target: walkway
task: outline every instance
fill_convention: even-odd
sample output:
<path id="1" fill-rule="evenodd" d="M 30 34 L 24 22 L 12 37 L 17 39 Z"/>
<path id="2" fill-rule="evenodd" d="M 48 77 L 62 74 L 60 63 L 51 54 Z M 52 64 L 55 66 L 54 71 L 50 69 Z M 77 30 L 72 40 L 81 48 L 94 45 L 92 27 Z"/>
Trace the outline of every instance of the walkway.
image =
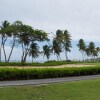
<path id="1" fill-rule="evenodd" d="M 100 75 L 91 75 L 89 76 L 80 76 L 72 77 L 58 78 L 42 79 L 30 80 L 25 80 L 11 81 L 0 81 L 0 87 L 7 86 L 16 86 L 29 85 L 41 85 L 53 83 L 67 82 L 76 81 L 85 80 L 97 78 L 100 78 Z"/>

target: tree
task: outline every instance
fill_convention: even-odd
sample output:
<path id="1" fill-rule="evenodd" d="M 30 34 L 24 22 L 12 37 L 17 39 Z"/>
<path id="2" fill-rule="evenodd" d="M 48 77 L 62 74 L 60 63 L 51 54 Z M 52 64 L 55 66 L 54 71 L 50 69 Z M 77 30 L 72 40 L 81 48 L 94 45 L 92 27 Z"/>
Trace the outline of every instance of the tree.
<path id="1" fill-rule="evenodd" d="M 33 58 L 37 58 L 38 57 L 40 52 L 39 51 L 39 47 L 37 43 L 32 43 L 30 46 L 29 52 L 29 56 L 32 56 L 32 64 L 33 62 Z"/>
<path id="2" fill-rule="evenodd" d="M 100 51 L 100 47 L 96 47 L 97 55 L 98 58 Z"/>
<path id="3" fill-rule="evenodd" d="M 30 47 L 30 45 L 31 47 L 33 43 L 37 41 L 38 42 L 48 41 L 48 37 L 47 33 L 41 30 L 33 29 L 31 26 L 27 25 L 23 25 L 22 23 L 21 30 L 19 37 L 19 43 L 21 44 L 22 48 L 22 57 L 21 62 L 26 62 L 26 59 L 29 53 Z"/>
<path id="4" fill-rule="evenodd" d="M 38 42 L 49 41 L 48 37 L 48 33 L 45 32 L 41 30 L 35 29 L 34 30 L 31 26 L 23 24 L 21 21 L 15 21 L 15 22 L 11 24 L 7 21 L 4 21 L 2 24 L 2 26 L 0 26 L 0 31 L 1 41 L 1 45 L 3 48 L 3 50 L 5 58 L 5 62 L 9 62 L 15 46 L 20 45 L 21 45 L 22 49 L 22 53 L 21 62 L 26 62 L 26 59 L 29 54 L 34 58 L 38 56 L 38 52 L 37 54 L 38 51 L 38 46 L 37 44 Z M 10 47 L 11 47 L 10 53 L 9 54 L 7 59 L 7 56 L 5 48 L 6 43 L 10 43 Z M 35 52 L 35 51 L 36 48 L 37 52 Z M 35 53 L 37 53 L 35 54 L 33 53 Z"/>
<path id="5" fill-rule="evenodd" d="M 10 23 L 9 22 L 5 20 L 2 24 L 2 26 L 0 26 L 0 30 L 1 40 L 1 47 L 3 47 L 4 56 L 5 58 L 5 63 L 7 61 L 7 57 L 5 49 L 5 45 L 8 38 L 9 37 L 11 37 L 11 33 L 9 31 L 9 27 Z"/>
<path id="6" fill-rule="evenodd" d="M 19 45 L 18 44 L 18 39 L 20 31 L 20 27 L 22 24 L 22 22 L 20 21 L 15 21 L 14 23 L 9 26 L 9 29 L 11 34 L 11 38 L 10 41 L 11 39 L 10 46 L 11 44 L 11 49 L 10 53 L 8 57 L 8 60 L 7 61 L 9 62 L 13 51 L 15 46 Z"/>
<path id="7" fill-rule="evenodd" d="M 54 55 L 55 53 L 57 57 L 57 60 L 59 60 L 59 57 L 61 61 L 60 54 L 62 51 L 61 43 L 58 41 L 57 40 L 55 37 L 53 40 L 52 50 L 54 51 Z"/>
<path id="8" fill-rule="evenodd" d="M 82 54 L 82 57 L 84 61 L 84 58 L 86 47 L 85 43 L 83 39 L 80 39 L 78 44 L 77 45 L 79 49 L 79 50 Z M 87 50 L 88 50 L 88 49 L 87 48 Z M 87 52 L 88 54 L 88 51 Z"/>
<path id="9" fill-rule="evenodd" d="M 21 29 L 21 31 L 19 35 L 19 43 L 21 44 L 22 48 L 22 55 L 21 62 L 26 62 L 26 59 L 29 53 L 30 43 L 31 45 L 30 37 L 33 31 L 32 27 L 31 26 L 25 25 L 22 24 Z"/>
<path id="10" fill-rule="evenodd" d="M 95 45 L 92 41 L 91 43 L 90 41 L 89 45 L 88 49 L 89 48 L 92 59 L 93 59 L 94 55 L 96 55 L 95 46 Z"/>
<path id="11" fill-rule="evenodd" d="M 66 29 L 63 34 L 63 41 L 65 52 L 66 60 L 68 60 L 67 52 L 68 52 L 72 51 L 69 49 L 72 47 L 71 44 L 71 37 L 68 31 Z"/>
<path id="12" fill-rule="evenodd" d="M 87 46 L 85 49 L 85 52 L 87 56 L 88 57 L 91 55 L 90 52 L 89 48 Z M 88 58 L 87 58 L 87 59 L 88 59 Z"/>
<path id="13" fill-rule="evenodd" d="M 52 51 L 51 46 L 47 45 L 44 45 L 43 48 L 43 53 L 45 57 L 46 55 L 47 59 L 49 59 L 51 54 L 52 54 Z"/>
<path id="14" fill-rule="evenodd" d="M 61 31 L 62 30 L 57 30 L 56 35 L 57 42 L 58 40 L 59 42 L 62 46 L 62 48 L 63 48 L 65 52 L 66 60 L 68 60 L 68 58 L 67 53 L 70 52 L 70 48 L 72 47 L 71 44 L 71 37 L 68 31 L 67 30 Z"/>

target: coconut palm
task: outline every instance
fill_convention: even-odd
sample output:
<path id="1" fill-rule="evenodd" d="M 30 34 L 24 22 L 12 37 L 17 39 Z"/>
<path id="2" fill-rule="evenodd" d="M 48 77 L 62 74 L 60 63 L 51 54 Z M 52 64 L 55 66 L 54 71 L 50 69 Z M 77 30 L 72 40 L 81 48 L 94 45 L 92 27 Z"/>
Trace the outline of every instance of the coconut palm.
<path id="1" fill-rule="evenodd" d="M 71 51 L 70 48 L 72 47 L 71 44 L 71 37 L 68 31 L 66 29 L 63 34 L 63 40 L 64 48 L 65 52 L 66 60 L 68 60 L 68 56 L 67 53 Z"/>
<path id="2" fill-rule="evenodd" d="M 79 49 L 79 50 L 82 54 L 82 57 L 84 61 L 85 50 L 86 52 L 86 47 L 85 43 L 83 39 L 80 39 L 78 44 L 77 45 Z M 89 53 L 87 48 L 87 55 Z"/>
<path id="3" fill-rule="evenodd" d="M 52 49 L 54 53 L 55 55 L 56 53 L 57 59 L 58 61 L 60 59 L 61 61 L 60 54 L 62 51 L 61 43 L 55 38 L 54 37 L 53 42 Z"/>
<path id="4" fill-rule="evenodd" d="M 100 51 L 100 47 L 96 47 L 97 55 L 98 58 Z"/>
<path id="5" fill-rule="evenodd" d="M 48 58 L 49 60 L 51 53 L 52 55 L 52 50 L 51 46 L 47 45 L 44 45 L 43 48 L 43 53 L 45 57 L 46 55 L 48 61 Z"/>
<path id="6" fill-rule="evenodd" d="M 95 47 L 95 46 L 94 42 L 90 42 L 88 48 L 89 48 L 92 59 L 93 59 L 95 54 L 96 54 Z"/>
<path id="7" fill-rule="evenodd" d="M 3 48 L 3 49 L 5 60 L 6 63 L 7 59 L 5 48 L 5 44 L 7 40 L 8 37 L 11 37 L 11 33 L 9 32 L 9 28 L 8 28 L 10 24 L 9 22 L 5 20 L 2 24 L 2 26 L 0 26 L 0 30 L 1 40 L 1 45 Z"/>
<path id="8" fill-rule="evenodd" d="M 32 56 L 32 64 L 33 62 L 33 58 L 37 58 L 39 55 L 39 47 L 37 43 L 33 43 L 32 41 L 32 45 L 31 43 L 29 51 L 29 56 Z"/>
<path id="9" fill-rule="evenodd" d="M 71 37 L 68 31 L 67 30 L 61 31 L 62 30 L 57 30 L 56 35 L 57 42 L 58 40 L 59 42 L 62 46 L 62 48 L 63 48 L 65 52 L 66 60 L 68 60 L 68 58 L 67 53 L 70 52 L 71 44 Z"/>
<path id="10" fill-rule="evenodd" d="M 85 50 L 86 56 L 87 54 L 87 60 L 90 55 L 90 51 L 88 47 L 86 47 Z"/>

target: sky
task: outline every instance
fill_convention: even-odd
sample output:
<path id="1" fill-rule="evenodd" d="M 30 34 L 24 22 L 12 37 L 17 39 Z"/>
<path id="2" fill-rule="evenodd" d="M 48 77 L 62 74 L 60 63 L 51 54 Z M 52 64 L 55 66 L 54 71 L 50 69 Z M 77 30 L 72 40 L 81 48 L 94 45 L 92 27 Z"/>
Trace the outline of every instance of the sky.
<path id="1" fill-rule="evenodd" d="M 0 0 L 0 23 L 2 23 L 2 21 L 7 20 L 10 22 L 13 22 L 17 20 L 21 20 L 24 23 L 30 25 L 34 28 L 37 29 L 41 29 L 49 33 L 53 32 L 51 33 L 55 34 L 56 30 L 60 29 L 63 30 L 67 29 L 70 33 L 72 37 L 72 44 L 73 48 L 72 49 L 71 48 L 72 52 L 68 54 L 70 60 L 71 59 L 81 59 L 81 55 L 76 45 L 79 39 L 82 38 L 86 41 L 87 41 L 87 43 L 91 41 L 95 42 L 97 46 L 99 46 L 100 28 L 100 0 Z M 16 59 L 19 60 L 20 60 L 21 50 L 19 48 L 15 48 L 14 53 L 11 59 L 14 59 L 16 53 Z M 44 57 L 40 57 L 34 61 L 42 61 L 47 60 L 42 58 Z M 10 47 L 9 49 L 9 45 L 7 45 L 7 53 L 9 53 Z M 55 55 L 50 58 L 52 59 L 56 59 Z M 62 54 L 62 59 L 65 59 L 64 54 Z M 50 33 L 50 38 L 52 39 L 52 35 Z M 3 53 L 2 55 L 2 59 L 4 59 L 3 57 Z M 17 53 L 18 53 L 20 54 L 18 55 Z M 30 58 L 27 59 L 30 60 Z"/>

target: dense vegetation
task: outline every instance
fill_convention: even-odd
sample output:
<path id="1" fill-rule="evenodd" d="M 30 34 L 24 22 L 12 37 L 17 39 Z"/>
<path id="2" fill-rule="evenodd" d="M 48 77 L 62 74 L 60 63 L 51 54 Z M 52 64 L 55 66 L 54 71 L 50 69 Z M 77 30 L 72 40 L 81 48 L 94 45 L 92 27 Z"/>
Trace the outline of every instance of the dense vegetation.
<path id="1" fill-rule="evenodd" d="M 98 66 L 94 66 L 96 67 L 84 67 L 74 68 L 76 67 L 72 68 L 39 68 L 35 69 L 37 68 L 24 69 L 8 68 L 0 68 L 0 80 L 16 80 L 31 79 L 35 79 L 50 78 L 64 77 L 73 76 L 88 75 L 100 74 L 100 67 Z"/>
<path id="2" fill-rule="evenodd" d="M 53 53 L 56 54 L 58 61 L 60 57 L 60 53 L 64 51 L 65 51 L 66 59 L 67 61 L 68 59 L 67 52 L 69 52 L 71 47 L 71 40 L 69 32 L 67 30 L 61 31 L 63 30 L 57 30 L 56 34 L 53 38 L 52 44 L 48 43 L 50 39 L 49 40 L 48 34 L 50 33 L 47 33 L 41 30 L 35 29 L 34 30 L 31 26 L 23 24 L 21 21 L 16 21 L 13 23 L 7 22 L 9 21 L 4 21 L 0 27 L 0 53 L 1 53 L 1 49 L 3 50 L 4 58 L 5 58 L 5 62 L 9 62 L 14 49 L 16 46 L 22 48 L 22 51 L 21 62 L 26 62 L 26 60 L 27 56 L 31 56 L 32 57 L 32 61 L 33 63 L 33 58 L 36 58 L 40 56 L 38 55 L 43 55 L 47 57 L 47 59 L 49 59 L 51 54 Z M 41 42 L 45 42 L 43 41 L 47 41 L 47 44 L 43 46 L 43 50 L 41 51 L 40 52 L 38 43 Z M 9 54 L 7 58 L 6 46 L 9 44 L 11 45 L 9 46 L 11 49 Z M 0 62 L 1 60 L 1 54 L 0 55 Z"/>
<path id="3" fill-rule="evenodd" d="M 2 49 L 5 60 L 5 62 L 9 62 L 12 55 L 13 51 L 16 46 L 21 48 L 22 49 L 21 62 L 26 62 L 27 56 L 32 57 L 32 63 L 33 61 L 33 60 L 41 55 L 44 57 L 45 55 L 48 60 L 52 54 L 56 55 L 57 59 L 57 60 L 61 60 L 60 54 L 62 53 L 60 52 L 65 52 L 66 61 L 67 59 L 68 61 L 68 57 L 67 53 L 71 51 L 72 44 L 71 43 L 71 37 L 70 33 L 66 30 L 58 30 L 57 29 L 56 34 L 50 33 L 53 35 L 53 39 L 50 41 L 49 37 L 49 33 L 46 32 L 42 30 L 37 29 L 33 29 L 32 26 L 31 26 L 24 24 L 20 21 L 16 21 L 12 23 L 8 22 L 9 21 L 4 21 L 0 27 L 0 62 L 1 60 L 1 49 Z M 97 59 L 100 51 L 99 47 L 98 46 L 97 48 L 93 42 L 90 42 L 88 46 L 86 45 L 84 40 L 82 39 L 80 39 L 78 44 L 77 45 L 82 54 L 83 60 L 87 60 L 89 56 L 92 60 L 96 58 L 97 56 Z M 42 50 L 40 52 L 39 42 L 44 42 L 44 40 L 46 44 L 44 45 Z M 8 56 L 7 57 L 6 47 L 9 43 L 10 44 L 9 46 L 11 49 Z M 52 44 L 51 42 L 52 40 Z"/>
<path id="4" fill-rule="evenodd" d="M 70 61 L 47 61 L 43 63 L 36 62 L 32 63 L 20 62 L 0 62 L 0 63 L 1 68 L 3 66 L 28 66 L 26 67 L 31 66 L 54 66 L 66 64 L 70 64 L 79 63 L 83 63 L 81 62 L 72 61 L 68 60 Z M 85 62 L 84 61 L 84 63 L 85 63 Z"/>
<path id="5" fill-rule="evenodd" d="M 38 57 L 39 53 L 40 53 L 39 51 L 39 47 L 37 43 L 35 42 L 41 42 L 50 40 L 48 38 L 48 34 L 45 32 L 41 30 L 35 29 L 34 30 L 31 26 L 23 24 L 21 21 L 15 21 L 15 22 L 11 24 L 7 21 L 4 21 L 2 24 L 2 26 L 0 26 L 0 37 L 1 47 L 2 47 L 5 59 L 5 62 L 9 62 L 12 54 L 15 47 L 15 46 L 23 48 L 22 49 L 21 63 L 22 62 L 26 62 L 27 55 L 28 56 L 32 56 L 34 58 Z M 7 44 L 11 44 L 10 45 L 11 50 L 8 57 L 7 58 L 6 47 Z"/>
<path id="6" fill-rule="evenodd" d="M 89 45 L 86 45 L 85 41 L 82 39 L 80 39 L 78 44 L 77 45 L 79 49 L 80 52 L 82 53 L 83 61 L 86 60 L 91 59 L 92 61 L 97 60 L 98 60 L 100 51 L 100 48 L 95 46 L 94 42 L 90 42 Z"/>

